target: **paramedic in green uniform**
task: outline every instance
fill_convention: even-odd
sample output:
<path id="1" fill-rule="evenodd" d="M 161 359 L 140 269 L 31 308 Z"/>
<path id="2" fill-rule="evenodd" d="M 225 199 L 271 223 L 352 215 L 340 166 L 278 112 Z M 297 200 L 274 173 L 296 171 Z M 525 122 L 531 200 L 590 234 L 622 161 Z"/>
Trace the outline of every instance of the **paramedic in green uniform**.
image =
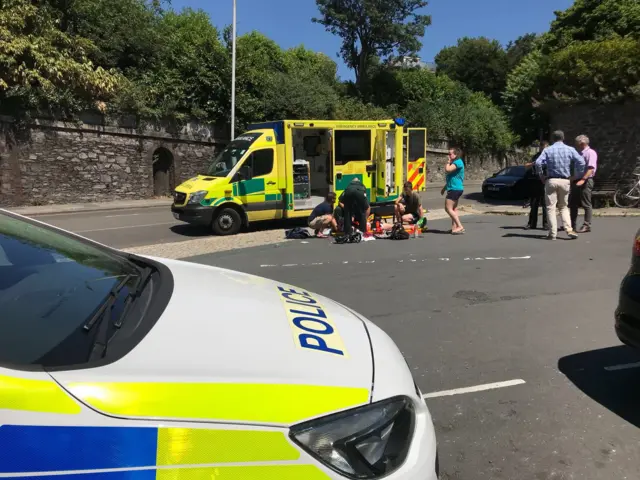
<path id="1" fill-rule="evenodd" d="M 343 208 L 344 220 L 344 232 L 347 236 L 352 233 L 352 219 L 358 222 L 359 229 L 362 233 L 366 233 L 366 222 L 370 212 L 370 206 L 367 197 L 366 187 L 362 184 L 358 178 L 354 178 L 349 184 L 339 198 L 340 203 Z"/>

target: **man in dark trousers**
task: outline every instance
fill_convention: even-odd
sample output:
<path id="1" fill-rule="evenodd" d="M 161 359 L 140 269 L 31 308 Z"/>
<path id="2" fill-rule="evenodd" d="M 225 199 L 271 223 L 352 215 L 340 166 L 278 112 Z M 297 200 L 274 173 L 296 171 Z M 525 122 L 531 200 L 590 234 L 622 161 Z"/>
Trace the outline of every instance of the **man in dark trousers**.
<path id="1" fill-rule="evenodd" d="M 547 212 L 545 206 L 545 193 L 544 184 L 537 176 L 531 179 L 531 192 L 529 193 L 530 209 L 529 219 L 527 224 L 526 229 L 536 229 L 538 221 L 538 211 L 541 206 L 542 208 L 542 227 L 544 230 L 548 230 L 548 221 Z M 549 146 L 549 142 L 545 140 L 541 142 L 539 152 L 530 160 L 532 161 L 524 166 L 533 169 L 535 162 L 544 150 Z"/>
<path id="2" fill-rule="evenodd" d="M 358 223 L 359 230 L 364 234 L 366 231 L 366 222 L 370 212 L 370 208 L 365 187 L 358 178 L 354 178 L 349 184 L 340 196 L 339 200 L 344 212 L 344 232 L 346 236 L 352 234 L 352 219 L 355 219 Z"/>

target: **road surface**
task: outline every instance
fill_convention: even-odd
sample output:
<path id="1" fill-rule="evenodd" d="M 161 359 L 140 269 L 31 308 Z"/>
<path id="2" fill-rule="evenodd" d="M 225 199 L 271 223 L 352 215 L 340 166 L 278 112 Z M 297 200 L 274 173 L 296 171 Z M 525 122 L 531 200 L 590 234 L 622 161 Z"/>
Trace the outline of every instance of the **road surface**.
<path id="1" fill-rule="evenodd" d="M 431 222 L 432 231 L 423 238 L 401 242 L 379 240 L 356 245 L 332 245 L 327 239 L 290 243 L 198 257 L 191 261 L 235 269 L 279 280 L 326 295 L 362 313 L 389 333 L 403 352 L 433 414 L 439 443 L 442 478 L 462 480 L 588 480 L 637 479 L 640 462 L 638 443 L 640 420 L 640 354 L 620 345 L 612 329 L 619 282 L 627 269 L 637 222 L 622 218 L 597 218 L 594 232 L 573 241 L 564 240 L 562 232 L 556 242 L 544 240 L 545 232 L 521 230 L 522 217 L 481 216 L 463 218 L 467 233 L 458 237 L 437 233 L 449 227 L 446 220 Z"/>
<path id="2" fill-rule="evenodd" d="M 196 228 L 174 219 L 170 211 L 170 207 L 163 206 L 115 211 L 81 212 L 46 215 L 38 215 L 36 219 L 74 232 L 108 245 L 119 248 L 132 247 L 190 240 L 194 238 L 211 235 L 207 229 Z M 442 209 L 444 200 L 440 195 L 439 188 L 430 188 L 422 194 L 423 204 L 427 209 Z M 481 187 L 474 185 L 467 188 L 468 199 L 463 202 L 472 205 L 477 203 L 478 193 Z M 276 226 L 282 227 L 282 222 L 275 225 L 271 224 L 256 224 L 256 228 L 272 228 Z"/>

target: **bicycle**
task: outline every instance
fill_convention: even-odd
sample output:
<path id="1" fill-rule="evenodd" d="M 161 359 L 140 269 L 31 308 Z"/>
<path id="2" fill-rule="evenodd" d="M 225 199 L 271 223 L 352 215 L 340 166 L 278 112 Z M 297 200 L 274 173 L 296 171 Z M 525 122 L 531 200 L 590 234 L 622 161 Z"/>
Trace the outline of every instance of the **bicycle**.
<path id="1" fill-rule="evenodd" d="M 625 185 L 619 185 L 614 195 L 613 199 L 616 206 L 620 208 L 629 208 L 637 206 L 640 201 L 640 173 L 635 173 L 636 180 L 630 190 L 628 190 L 628 183 Z"/>

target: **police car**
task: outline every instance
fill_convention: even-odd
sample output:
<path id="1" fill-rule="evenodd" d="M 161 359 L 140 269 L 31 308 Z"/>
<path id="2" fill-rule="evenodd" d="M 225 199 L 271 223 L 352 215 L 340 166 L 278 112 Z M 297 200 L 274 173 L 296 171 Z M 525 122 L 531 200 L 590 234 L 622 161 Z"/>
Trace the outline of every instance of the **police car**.
<path id="1" fill-rule="evenodd" d="M 400 351 L 383 331 L 345 306 L 300 288 L 241 273 L 190 263 L 127 254 L 36 221 L 0 210 L 0 476 L 82 480 L 304 480 L 347 479 L 433 480 L 437 478 L 436 440 L 430 414 Z"/>

